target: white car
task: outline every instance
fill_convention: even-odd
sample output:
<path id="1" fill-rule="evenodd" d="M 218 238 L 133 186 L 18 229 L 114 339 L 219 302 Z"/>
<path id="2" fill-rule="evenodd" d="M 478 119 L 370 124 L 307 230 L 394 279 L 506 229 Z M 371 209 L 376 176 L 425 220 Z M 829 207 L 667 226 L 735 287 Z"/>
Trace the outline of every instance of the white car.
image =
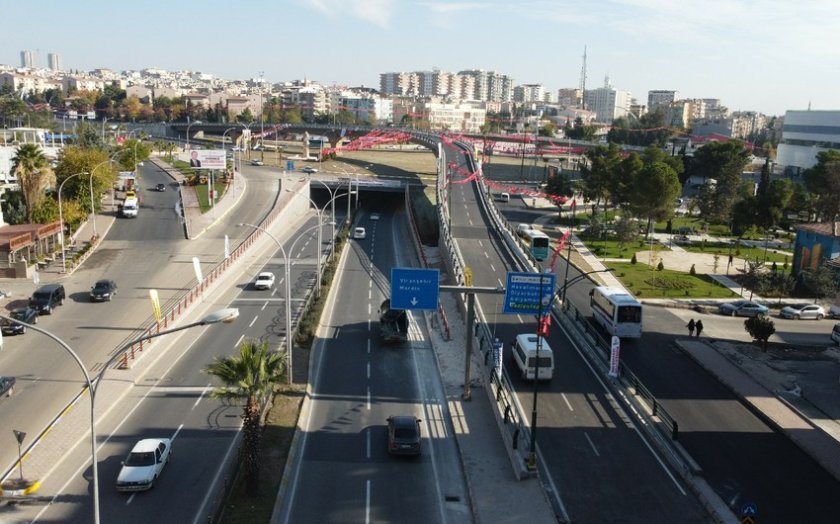
<path id="1" fill-rule="evenodd" d="M 252 160 L 251 159 L 250 164 L 253 166 L 262 166 L 264 165 L 263 161 L 256 159 Z"/>
<path id="2" fill-rule="evenodd" d="M 305 173 L 313 174 L 318 172 L 319 171 L 315 168 L 308 166 L 304 166 L 306 167 L 301 168 L 301 171 Z"/>
<path id="3" fill-rule="evenodd" d="M 133 448 L 123 463 L 116 481 L 116 487 L 118 491 L 126 492 L 143 491 L 151 489 L 165 466 L 171 460 L 171 440 L 167 438 L 152 438 L 140 440 Z"/>
<path id="4" fill-rule="evenodd" d="M 257 277 L 254 283 L 254 289 L 261 290 L 271 289 L 274 285 L 275 281 L 275 277 L 273 273 L 267 272 L 261 272 Z"/>
<path id="5" fill-rule="evenodd" d="M 376 221 L 380 220 L 380 214 L 378 213 L 371 213 L 369 217 L 370 220 L 372 221 Z"/>
<path id="6" fill-rule="evenodd" d="M 354 230 L 353 238 L 356 239 L 364 239 L 366 236 L 366 232 L 365 228 L 361 227 L 356 227 Z"/>
<path id="7" fill-rule="evenodd" d="M 826 317 L 826 312 L 822 306 L 815 304 L 803 304 L 801 305 L 787 306 L 781 309 L 780 313 L 780 317 L 784 318 L 801 319 L 810 319 L 821 320 Z"/>

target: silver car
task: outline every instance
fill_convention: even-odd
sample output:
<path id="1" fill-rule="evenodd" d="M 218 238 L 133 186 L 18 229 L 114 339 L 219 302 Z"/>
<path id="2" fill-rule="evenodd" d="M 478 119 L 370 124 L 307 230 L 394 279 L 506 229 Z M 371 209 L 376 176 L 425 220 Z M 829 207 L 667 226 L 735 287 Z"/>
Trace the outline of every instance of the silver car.
<path id="1" fill-rule="evenodd" d="M 822 306 L 815 304 L 804 304 L 800 305 L 787 306 L 781 309 L 779 317 L 791 319 L 810 319 L 821 320 L 827 316 L 825 310 Z"/>
<path id="2" fill-rule="evenodd" d="M 719 313 L 724 315 L 733 316 L 743 316 L 747 317 L 766 316 L 770 313 L 767 307 L 752 301 L 744 300 L 734 302 L 721 304 L 719 307 Z"/>

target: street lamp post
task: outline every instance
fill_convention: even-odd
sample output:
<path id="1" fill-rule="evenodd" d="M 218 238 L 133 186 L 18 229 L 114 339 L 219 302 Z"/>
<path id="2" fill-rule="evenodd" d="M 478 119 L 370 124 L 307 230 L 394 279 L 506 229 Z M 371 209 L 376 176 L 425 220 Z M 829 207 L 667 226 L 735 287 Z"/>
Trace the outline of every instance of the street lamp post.
<path id="1" fill-rule="evenodd" d="M 320 296 L 320 290 L 322 283 L 321 256 L 320 251 L 323 245 L 322 238 L 322 230 L 319 226 L 318 231 L 318 252 L 316 260 L 317 264 L 317 283 L 316 296 Z M 323 210 L 336 198 L 334 197 L 325 204 L 323 209 L 318 207 L 318 206 L 312 199 L 307 197 L 309 201 L 315 209 L 318 217 L 318 222 L 321 226 L 326 224 L 323 220 Z M 332 254 L 334 247 L 334 233 L 332 242 L 331 240 L 330 254 Z M 335 225 L 334 216 L 330 223 L 334 232 Z M 288 189 L 287 188 L 286 192 L 294 192 Z"/>
<path id="2" fill-rule="evenodd" d="M 271 238 L 281 251 L 284 259 L 284 283 L 285 305 L 285 323 L 287 355 L 288 381 L 289 385 L 293 383 L 293 343 L 292 336 L 291 305 L 290 262 L 288 253 L 293 252 L 295 243 L 306 233 L 315 228 L 320 228 L 322 224 L 311 227 L 303 231 L 293 242 L 288 252 L 286 250 L 280 241 L 271 233 L 261 226 L 247 223 L 238 223 L 237 227 L 248 227 L 263 232 Z"/>
<path id="3" fill-rule="evenodd" d="M 60 222 L 62 254 L 62 272 L 66 274 L 65 238 L 61 194 L 62 186 L 69 180 L 77 176 L 88 174 L 87 172 L 80 172 L 69 176 L 63 180 L 59 187 L 58 194 Z M 92 188 L 92 175 L 91 178 L 91 204 L 93 207 Z"/>
<path id="4" fill-rule="evenodd" d="M 86 367 L 78 355 L 67 343 L 50 332 L 37 326 L 18 321 L 4 315 L 0 313 L 0 318 L 44 334 L 58 343 L 74 360 L 83 372 L 87 388 L 90 394 L 90 417 L 91 453 L 93 476 L 94 522 L 99 524 L 100 520 L 99 487 L 97 449 L 97 441 L 95 423 L 95 401 L 97 392 L 105 373 L 115 361 L 122 357 L 123 353 L 135 344 L 154 338 L 191 328 L 222 322 L 229 323 L 239 316 L 238 308 L 226 308 L 207 315 L 200 320 L 183 326 L 142 336 L 125 344 L 111 355 L 111 357 L 92 381 Z"/>
<path id="5" fill-rule="evenodd" d="M 103 117 L 102 126 L 102 138 L 103 146 L 105 143 L 105 125 L 108 120 L 110 120 L 106 117 Z"/>
<path id="6" fill-rule="evenodd" d="M 203 122 L 200 120 L 196 120 L 188 124 L 187 128 L 186 145 L 186 149 L 189 150 L 190 148 L 189 144 L 190 134 L 189 136 L 190 127 L 195 124 L 200 124 Z"/>

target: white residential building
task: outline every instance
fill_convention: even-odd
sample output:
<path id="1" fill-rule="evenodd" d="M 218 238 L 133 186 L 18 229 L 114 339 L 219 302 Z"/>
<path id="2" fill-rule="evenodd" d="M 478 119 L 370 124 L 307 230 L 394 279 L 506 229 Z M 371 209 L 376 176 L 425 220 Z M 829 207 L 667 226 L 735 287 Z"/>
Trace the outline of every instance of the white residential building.
<path id="1" fill-rule="evenodd" d="M 788 110 L 785 114 L 781 140 L 778 147 L 776 160 L 779 165 L 792 170 L 796 173 L 814 166 L 817 162 L 816 153 L 832 149 L 840 151 L 840 110 L 823 110 L 819 111 L 801 110 Z"/>
<path id="2" fill-rule="evenodd" d="M 591 90 L 587 90 L 584 94 L 584 104 L 586 109 L 595 113 L 596 117 L 596 122 L 605 123 L 611 123 L 617 118 L 627 115 L 631 111 L 631 107 L 634 103 L 631 92 L 616 89 L 612 87 L 607 76 L 604 87 Z"/>

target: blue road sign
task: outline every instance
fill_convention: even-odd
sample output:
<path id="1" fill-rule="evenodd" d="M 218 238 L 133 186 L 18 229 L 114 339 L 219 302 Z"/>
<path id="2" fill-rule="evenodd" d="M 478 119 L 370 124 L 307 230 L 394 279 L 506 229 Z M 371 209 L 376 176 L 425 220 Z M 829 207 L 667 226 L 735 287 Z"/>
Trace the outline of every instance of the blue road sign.
<path id="1" fill-rule="evenodd" d="M 293 160 L 287 160 L 286 167 L 286 171 L 294 171 L 295 169 L 295 164 Z"/>
<path id="2" fill-rule="evenodd" d="M 503 313 L 508 314 L 525 314 L 544 315 L 550 312 L 556 284 L 556 275 L 552 273 L 507 272 L 507 282 Z"/>
<path id="3" fill-rule="evenodd" d="M 400 268 L 391 268 L 391 309 L 418 310 L 437 310 L 439 298 L 439 270 L 434 269 Z"/>
<path id="4" fill-rule="evenodd" d="M 757 516 L 758 511 L 756 503 L 751 502 L 747 502 L 742 506 L 741 511 L 741 517 L 753 517 Z"/>

